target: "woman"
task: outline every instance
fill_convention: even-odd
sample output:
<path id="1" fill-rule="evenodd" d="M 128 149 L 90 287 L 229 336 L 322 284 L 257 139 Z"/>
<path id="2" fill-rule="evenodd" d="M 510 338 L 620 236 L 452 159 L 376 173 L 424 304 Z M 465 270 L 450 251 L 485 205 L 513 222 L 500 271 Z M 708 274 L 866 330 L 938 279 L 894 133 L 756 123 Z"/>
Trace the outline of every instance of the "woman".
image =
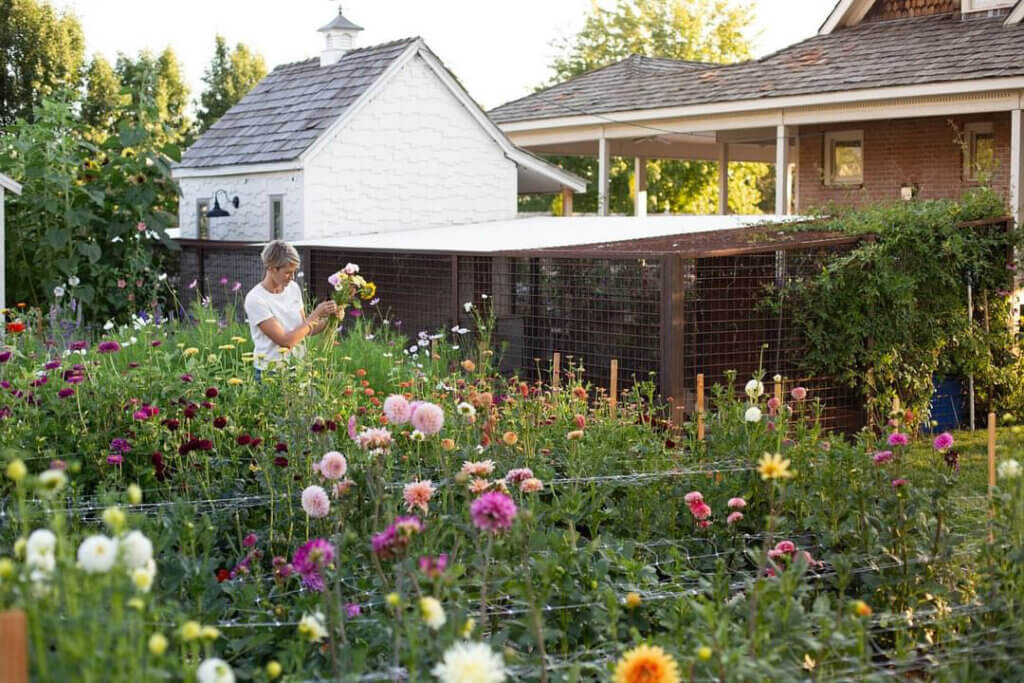
<path id="1" fill-rule="evenodd" d="M 273 240 L 262 249 L 261 258 L 265 268 L 265 278 L 247 293 L 244 304 L 254 344 L 254 363 L 257 380 L 261 379 L 262 373 L 271 362 L 282 360 L 281 348 L 292 349 L 300 355 L 305 351 L 301 345 L 305 338 L 323 331 L 329 324 L 329 317 L 337 313 L 337 304 L 331 300 L 322 302 L 306 318 L 300 286 L 293 280 L 300 263 L 300 258 L 295 248 L 281 240 Z"/>

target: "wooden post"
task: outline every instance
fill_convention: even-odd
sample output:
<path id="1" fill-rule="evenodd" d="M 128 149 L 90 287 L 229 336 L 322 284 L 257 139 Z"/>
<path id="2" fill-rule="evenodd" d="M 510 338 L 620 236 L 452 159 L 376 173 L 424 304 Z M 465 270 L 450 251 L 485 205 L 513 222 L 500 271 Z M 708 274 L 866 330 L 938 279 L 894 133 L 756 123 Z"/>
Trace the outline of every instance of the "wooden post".
<path id="1" fill-rule="evenodd" d="M 554 352 L 553 354 L 551 376 L 551 386 L 553 390 L 558 390 L 560 386 L 560 352 Z"/>
<path id="2" fill-rule="evenodd" d="M 562 202 L 562 217 L 568 217 L 573 215 L 573 201 L 574 195 L 572 189 L 563 187 L 561 192 Z"/>
<path id="3" fill-rule="evenodd" d="M 438 341 L 438 339 L 431 340 L 431 358 L 434 360 L 439 360 L 440 356 L 438 352 Z"/>
<path id="4" fill-rule="evenodd" d="M 990 497 L 994 491 L 996 484 L 996 417 L 995 412 L 988 412 L 988 486 Z"/>
<path id="5" fill-rule="evenodd" d="M 698 373 L 696 379 L 696 402 L 697 424 L 697 434 L 698 440 L 703 441 L 705 437 L 704 418 L 704 373 Z"/>
<path id="6" fill-rule="evenodd" d="M 610 417 L 616 418 L 618 383 L 618 359 L 612 359 L 610 363 L 610 380 L 609 403 Z"/>
<path id="7" fill-rule="evenodd" d="M 27 620 L 25 612 L 21 610 L 11 610 L 0 613 L 0 683 L 27 683 L 29 679 Z"/>
<path id="8" fill-rule="evenodd" d="M 783 381 L 776 381 L 774 384 L 774 395 L 776 399 L 779 402 L 781 410 L 781 406 L 783 399 Z"/>
<path id="9" fill-rule="evenodd" d="M 893 399 L 891 411 L 899 420 L 899 416 L 901 412 L 901 404 L 900 400 L 898 396 Z"/>

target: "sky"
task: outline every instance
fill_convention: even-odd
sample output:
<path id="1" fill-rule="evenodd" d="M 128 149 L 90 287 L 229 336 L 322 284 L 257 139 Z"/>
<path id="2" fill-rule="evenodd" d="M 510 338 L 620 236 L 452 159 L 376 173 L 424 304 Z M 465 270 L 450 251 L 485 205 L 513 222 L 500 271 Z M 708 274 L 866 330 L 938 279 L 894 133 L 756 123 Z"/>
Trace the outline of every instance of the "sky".
<path id="1" fill-rule="evenodd" d="M 577 33 L 592 0 L 343 0 L 344 16 L 366 29 L 359 35 L 359 47 L 416 35 L 420 35 L 486 110 L 526 95 L 551 77 L 549 66 L 557 52 L 552 43 Z M 192 99 L 198 99 L 203 71 L 212 57 L 216 34 L 223 35 L 232 46 L 241 41 L 264 56 L 269 67 L 319 55 L 324 38 L 316 30 L 334 17 L 339 3 L 333 0 L 49 0 L 55 7 L 72 11 L 82 22 L 89 55 L 100 53 L 113 62 L 119 52 L 133 55 L 145 48 L 157 53 L 170 45 L 182 64 Z M 758 57 L 813 35 L 834 5 L 834 0 L 753 0 L 755 19 L 750 38 Z"/>

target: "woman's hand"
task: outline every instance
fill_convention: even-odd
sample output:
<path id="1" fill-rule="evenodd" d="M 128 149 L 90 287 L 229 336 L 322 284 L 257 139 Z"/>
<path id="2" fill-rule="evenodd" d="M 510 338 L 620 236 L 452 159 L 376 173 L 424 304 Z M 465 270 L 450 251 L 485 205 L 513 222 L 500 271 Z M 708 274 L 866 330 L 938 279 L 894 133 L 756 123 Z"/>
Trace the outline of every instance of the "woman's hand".
<path id="1" fill-rule="evenodd" d="M 332 300 L 328 300 L 322 302 L 316 306 L 311 315 L 315 319 L 319 320 L 336 314 L 338 309 L 337 304 Z"/>

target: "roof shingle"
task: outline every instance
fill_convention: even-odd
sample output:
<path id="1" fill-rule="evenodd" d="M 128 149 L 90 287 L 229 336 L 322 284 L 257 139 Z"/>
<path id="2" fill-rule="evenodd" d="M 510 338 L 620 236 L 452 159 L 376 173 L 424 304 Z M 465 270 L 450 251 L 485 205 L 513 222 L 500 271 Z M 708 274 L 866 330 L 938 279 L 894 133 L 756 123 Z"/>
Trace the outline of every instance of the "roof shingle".
<path id="1" fill-rule="evenodd" d="M 604 113 L 865 89 L 1024 75 L 1024 24 L 1005 26 L 1003 15 L 963 19 L 956 13 L 863 24 L 810 38 L 758 60 L 730 65 L 710 65 L 635 56 L 500 106 L 488 113 L 498 123 Z"/>
<path id="2" fill-rule="evenodd" d="M 334 65 L 322 67 L 318 58 L 278 66 L 262 80 L 239 102 L 226 113 L 185 152 L 177 168 L 194 168 L 287 161 L 297 158 L 340 116 L 345 112 L 417 38 L 408 38 L 379 45 L 349 51 Z"/>

